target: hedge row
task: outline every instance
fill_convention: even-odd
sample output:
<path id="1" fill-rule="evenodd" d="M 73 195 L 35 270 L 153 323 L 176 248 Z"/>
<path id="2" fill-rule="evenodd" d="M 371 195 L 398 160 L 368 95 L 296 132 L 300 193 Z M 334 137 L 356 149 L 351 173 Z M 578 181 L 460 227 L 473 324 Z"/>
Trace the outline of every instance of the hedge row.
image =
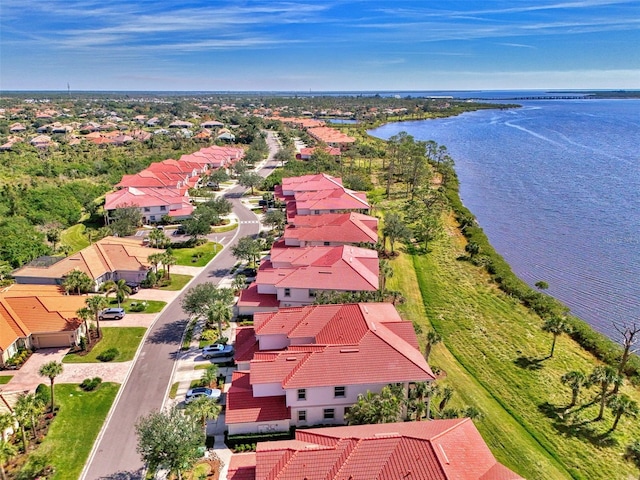
<path id="1" fill-rule="evenodd" d="M 602 361 L 616 368 L 621 358 L 623 350 L 621 346 L 604 335 L 594 330 L 585 322 L 577 317 L 568 314 L 569 309 L 557 299 L 537 291 L 532 288 L 513 273 L 509 264 L 494 250 L 484 232 L 477 224 L 473 215 L 462 203 L 459 196 L 458 181 L 455 177 L 447 183 L 446 195 L 459 223 L 464 226 L 460 229 L 470 243 L 476 243 L 480 248 L 480 254 L 474 259 L 474 263 L 482 265 L 504 292 L 513 297 L 518 299 L 526 306 L 543 318 L 553 315 L 565 315 L 572 328 L 571 336 L 579 345 Z M 624 372 L 635 383 L 640 381 L 640 357 L 632 355 L 628 362 Z"/>
<path id="2" fill-rule="evenodd" d="M 238 445 L 251 444 L 255 444 L 259 442 L 283 440 L 290 440 L 294 438 L 294 429 L 290 431 L 259 434 L 235 435 L 227 436 L 225 442 L 230 448 L 235 449 Z"/>

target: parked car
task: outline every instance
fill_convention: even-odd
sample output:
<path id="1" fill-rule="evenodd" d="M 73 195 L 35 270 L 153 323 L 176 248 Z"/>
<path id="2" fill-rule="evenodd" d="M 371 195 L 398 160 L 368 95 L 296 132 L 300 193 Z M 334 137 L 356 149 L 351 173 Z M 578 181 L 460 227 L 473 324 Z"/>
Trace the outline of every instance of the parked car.
<path id="1" fill-rule="evenodd" d="M 180 225 L 174 230 L 174 235 L 183 235 L 185 234 L 185 230 L 184 226 Z"/>
<path id="2" fill-rule="evenodd" d="M 131 290 L 131 294 L 134 294 L 139 292 L 140 288 L 140 284 L 138 283 L 130 282 L 126 282 L 126 284 Z"/>
<path id="3" fill-rule="evenodd" d="M 99 313 L 99 320 L 120 320 L 125 316 L 125 312 L 124 308 L 108 308 Z"/>
<path id="4" fill-rule="evenodd" d="M 215 344 L 204 347 L 202 350 L 202 356 L 207 359 L 211 358 L 215 358 L 232 356 L 234 353 L 234 347 L 230 345 L 216 344 Z"/>
<path id="5" fill-rule="evenodd" d="M 218 401 L 221 395 L 221 390 L 204 387 L 198 387 L 188 390 L 185 399 L 185 403 L 188 404 L 200 397 L 204 397 L 212 399 Z"/>

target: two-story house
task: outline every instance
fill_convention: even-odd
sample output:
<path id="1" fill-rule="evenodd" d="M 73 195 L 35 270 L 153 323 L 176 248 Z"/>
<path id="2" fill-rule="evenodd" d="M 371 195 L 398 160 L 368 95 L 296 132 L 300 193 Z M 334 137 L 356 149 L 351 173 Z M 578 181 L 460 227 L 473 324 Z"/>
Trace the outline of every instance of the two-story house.
<path id="1" fill-rule="evenodd" d="M 240 453 L 232 456 L 227 476 L 228 480 L 320 479 L 327 480 L 445 480 L 449 479 L 466 480 L 522 480 L 522 477 L 498 462 L 484 441 L 470 418 L 380 424 L 297 430 L 294 440 L 259 442 L 255 453 Z"/>
<path id="2" fill-rule="evenodd" d="M 375 245 L 378 240 L 378 219 L 367 215 L 353 212 L 344 213 L 317 215 L 305 215 L 295 216 L 289 223 L 285 229 L 283 237 L 285 245 L 289 247 L 322 246 L 331 246 L 365 244 Z"/>
<path id="3" fill-rule="evenodd" d="M 241 292 L 237 305 L 240 315 L 250 315 L 257 311 L 265 311 L 264 305 L 272 306 L 269 310 L 281 307 L 308 305 L 314 303 L 317 292 L 325 291 L 351 292 L 366 291 L 376 291 L 379 287 L 379 261 L 376 251 L 348 245 L 336 246 L 286 247 L 281 239 L 272 246 L 269 260 L 263 260 L 257 272 L 255 283 Z"/>
<path id="4" fill-rule="evenodd" d="M 190 218 L 194 208 L 189 199 L 186 188 L 134 187 L 126 187 L 106 195 L 104 208 L 106 221 L 109 225 L 115 210 L 124 206 L 132 206 L 139 207 L 144 223 L 157 223 L 166 215 L 176 220 Z"/>
<path id="5" fill-rule="evenodd" d="M 388 384 L 402 384 L 406 392 L 411 383 L 433 381 L 434 375 L 421 353 L 412 323 L 403 321 L 392 304 L 385 303 L 318 305 L 295 308 L 286 308 L 270 313 L 256 313 L 253 327 L 240 328 L 236 340 L 236 361 L 238 365 L 227 398 L 226 422 L 230 435 L 266 431 L 286 430 L 291 426 L 305 426 L 343 424 L 345 412 L 357 401 L 359 395 L 369 391 L 377 393 Z"/>

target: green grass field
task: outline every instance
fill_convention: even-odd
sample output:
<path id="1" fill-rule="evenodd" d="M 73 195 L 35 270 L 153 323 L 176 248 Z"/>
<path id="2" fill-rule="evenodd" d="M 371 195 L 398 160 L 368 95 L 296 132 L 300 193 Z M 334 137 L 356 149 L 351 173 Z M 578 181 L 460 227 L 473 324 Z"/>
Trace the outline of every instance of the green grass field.
<path id="1" fill-rule="evenodd" d="M 215 256 L 218 252 L 222 250 L 222 245 L 214 242 L 208 242 L 208 243 L 192 248 L 188 248 L 174 249 L 172 253 L 177 258 L 177 265 L 202 267 L 208 264 Z"/>
<path id="2" fill-rule="evenodd" d="M 151 314 L 160 312 L 166 305 L 166 302 L 162 301 L 152 300 L 139 300 L 130 298 L 121 303 L 122 308 L 124 308 L 126 313 L 140 313 Z M 131 303 L 139 303 L 141 302 L 146 302 L 147 305 L 144 311 L 140 312 L 135 312 L 131 311 Z M 109 301 L 109 307 L 117 307 L 118 305 L 117 300 L 110 296 Z"/>
<path id="3" fill-rule="evenodd" d="M 0 375 L 0 385 L 5 384 L 7 384 L 13 377 L 13 375 Z"/>
<path id="4" fill-rule="evenodd" d="M 171 283 L 167 285 L 159 287 L 158 286 L 159 290 L 174 291 L 179 291 L 191 280 L 192 276 L 188 275 L 178 274 L 171 274 Z"/>
<path id="5" fill-rule="evenodd" d="M 60 244 L 68 245 L 71 249 L 71 254 L 78 251 L 89 246 L 89 241 L 85 234 L 86 228 L 84 224 L 79 223 L 61 232 L 60 239 Z"/>
<path id="6" fill-rule="evenodd" d="M 212 227 L 211 232 L 214 233 L 222 233 L 234 230 L 238 227 L 238 224 L 239 223 L 235 222 L 231 224 L 218 227 Z"/>
<path id="7" fill-rule="evenodd" d="M 112 362 L 122 362 L 132 360 L 146 330 L 144 327 L 104 327 L 104 320 L 101 325 L 103 337 L 93 348 L 87 355 L 80 355 L 72 353 L 66 355 L 63 359 L 63 363 L 101 363 L 96 357 L 106 350 L 114 347 L 118 349 L 119 353 Z"/>
<path id="8" fill-rule="evenodd" d="M 609 411 L 602 422 L 593 422 L 598 408 L 591 403 L 597 394 L 595 389 L 583 389 L 577 407 L 564 421 L 559 415 L 570 399 L 570 390 L 561 384 L 560 377 L 572 369 L 589 374 L 597 362 L 567 336 L 559 337 L 554 358 L 548 358 L 552 337 L 540 330 L 542 320 L 496 287 L 481 269 L 457 258 L 463 254 L 465 240 L 452 228 L 444 239 L 432 245 L 430 253 L 413 257 L 405 256 L 392 262 L 398 274 L 390 280 L 390 288 L 402 289 L 409 301 L 400 308 L 406 316 L 422 325 L 424 331 L 429 321 L 444 338 L 444 345 L 437 346 L 430 362 L 448 372 L 447 381 L 454 385 L 462 400 L 479 408 L 486 417 L 477 424 L 483 436 L 498 458 L 508 466 L 529 479 L 573 478 L 585 479 L 637 478 L 637 470 L 622 458 L 626 445 L 640 437 L 640 425 L 637 420 L 623 418 L 613 434 L 606 434 L 613 421 Z M 621 390 L 640 402 L 640 391 L 626 385 Z M 412 263 L 418 280 L 406 280 Z M 422 316 L 418 304 L 421 300 L 425 308 Z"/>
<path id="9" fill-rule="evenodd" d="M 79 478 L 80 474 L 110 408 L 114 400 L 120 385 L 112 383 L 103 383 L 95 390 L 91 392 L 85 392 L 76 385 L 72 384 L 55 384 L 55 403 L 61 407 L 47 434 L 37 451 L 48 456 L 55 469 L 52 479 L 61 480 Z"/>

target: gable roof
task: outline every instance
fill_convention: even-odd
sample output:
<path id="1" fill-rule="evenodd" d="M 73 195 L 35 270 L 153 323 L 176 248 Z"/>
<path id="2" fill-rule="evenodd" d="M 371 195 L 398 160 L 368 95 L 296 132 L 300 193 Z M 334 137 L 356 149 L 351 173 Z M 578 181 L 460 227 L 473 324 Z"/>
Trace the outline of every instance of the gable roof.
<path id="1" fill-rule="evenodd" d="M 424 480 L 522 480 L 520 476 L 498 463 L 470 419 L 453 419 L 424 422 L 412 422 L 297 430 L 295 440 L 258 443 L 255 457 L 247 456 L 232 458 L 229 470 L 229 479 L 240 470 L 245 476 L 241 479 L 272 480 L 306 479 L 311 480 L 380 480 L 410 478 Z M 246 476 L 251 470 L 253 460 L 255 460 L 255 477 Z"/>
<path id="2" fill-rule="evenodd" d="M 283 247 L 283 242 L 279 241 L 271 248 L 271 260 L 262 262 L 256 276 L 256 284 L 272 285 L 282 288 L 308 288 L 322 290 L 361 291 L 373 291 L 379 288 L 379 263 L 376 251 L 352 246 L 340 246 L 330 247 L 322 246 L 300 247 Z"/>
<path id="3" fill-rule="evenodd" d="M 305 215 L 295 216 L 284 231 L 284 239 L 294 239 L 307 242 L 321 242 L 325 241 L 347 243 L 376 243 L 378 239 L 378 218 L 354 212 L 349 213 L 343 213 L 316 215 Z"/>
<path id="4" fill-rule="evenodd" d="M 70 272 L 75 269 L 82 271 L 95 281 L 107 272 L 124 271 L 136 271 L 147 270 L 149 266 L 148 257 L 153 254 L 163 252 L 164 250 L 147 247 L 143 245 L 142 239 L 133 239 L 108 236 L 98 241 L 86 248 L 47 267 L 24 266 L 13 273 L 14 277 L 48 278 L 61 279 Z"/>
<path id="5" fill-rule="evenodd" d="M 157 207 L 162 206 L 169 207 L 173 205 L 183 208 L 193 207 L 184 193 L 182 189 L 172 188 L 140 187 L 126 187 L 106 195 L 104 209 L 107 211 L 114 210 L 125 205 L 130 205 L 140 207 Z"/>
<path id="6" fill-rule="evenodd" d="M 280 382 L 283 388 L 304 388 L 322 386 L 434 380 L 434 375 L 418 348 L 417 338 L 410 322 L 403 321 L 390 303 L 368 303 L 366 304 L 320 305 L 292 308 L 284 308 L 272 313 L 255 313 L 254 318 L 254 330 L 257 337 L 272 335 L 284 335 L 289 339 L 290 347 L 281 351 L 257 352 L 251 362 L 251 384 Z M 388 326 L 399 323 L 411 326 L 411 330 L 402 329 L 400 335 Z"/>

